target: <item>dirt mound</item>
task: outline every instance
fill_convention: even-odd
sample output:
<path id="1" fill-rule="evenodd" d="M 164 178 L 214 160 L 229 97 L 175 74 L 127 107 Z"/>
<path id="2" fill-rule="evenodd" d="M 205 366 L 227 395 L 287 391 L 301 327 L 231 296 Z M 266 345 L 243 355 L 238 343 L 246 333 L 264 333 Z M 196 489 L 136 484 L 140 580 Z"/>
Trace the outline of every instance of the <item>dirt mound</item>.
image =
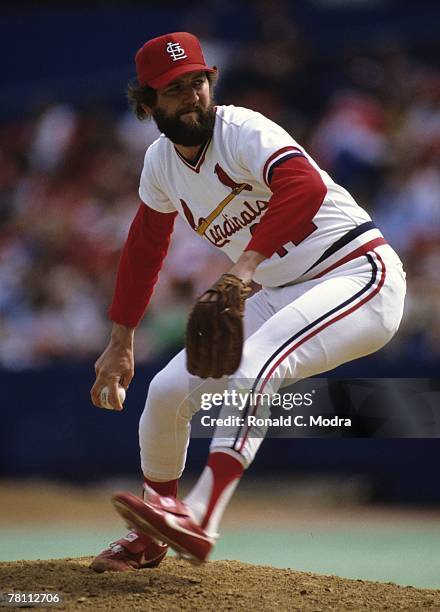
<path id="1" fill-rule="evenodd" d="M 53 607 L 42 605 L 38 609 L 83 610 L 87 609 L 128 611 L 139 610 L 177 611 L 184 610 L 240 611 L 307 610 L 349 610 L 356 611 L 369 610 L 440 610 L 440 591 L 426 590 L 361 580 L 349 580 L 331 576 L 322 576 L 290 570 L 246 564 L 234 561 L 215 561 L 196 567 L 174 558 L 167 559 L 159 568 L 132 572 L 97 574 L 88 569 L 89 558 L 40 561 L 24 561 L 0 563 L 0 588 L 1 592 L 60 593 L 64 601 Z M 0 609 L 12 609 L 1 605 Z"/>

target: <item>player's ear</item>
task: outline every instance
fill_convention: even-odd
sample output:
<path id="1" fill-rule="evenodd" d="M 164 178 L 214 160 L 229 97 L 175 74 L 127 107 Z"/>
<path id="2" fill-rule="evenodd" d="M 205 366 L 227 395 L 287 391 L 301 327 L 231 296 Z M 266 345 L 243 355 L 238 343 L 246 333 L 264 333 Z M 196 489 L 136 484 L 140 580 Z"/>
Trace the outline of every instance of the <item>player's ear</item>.
<path id="1" fill-rule="evenodd" d="M 146 115 L 148 115 L 150 118 L 152 114 L 152 107 L 149 106 L 145 104 L 141 104 L 141 106 Z"/>
<path id="2" fill-rule="evenodd" d="M 213 72 L 205 73 L 206 74 L 209 81 L 211 93 L 213 91 L 218 80 L 219 71 L 218 70 L 217 66 L 213 66 Z"/>

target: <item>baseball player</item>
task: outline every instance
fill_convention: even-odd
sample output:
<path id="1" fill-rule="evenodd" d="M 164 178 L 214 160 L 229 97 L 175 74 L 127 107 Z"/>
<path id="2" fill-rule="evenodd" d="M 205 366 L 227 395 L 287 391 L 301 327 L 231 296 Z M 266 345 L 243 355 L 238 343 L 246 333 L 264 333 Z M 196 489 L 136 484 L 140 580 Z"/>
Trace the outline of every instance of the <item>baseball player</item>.
<path id="1" fill-rule="evenodd" d="M 234 264 L 196 303 L 190 316 L 186 336 L 186 347 L 151 381 L 139 428 L 141 463 L 144 480 L 143 498 L 119 492 L 112 501 L 132 531 L 95 557 L 91 567 L 97 571 L 135 569 L 159 565 L 169 546 L 195 563 L 206 560 L 214 546 L 221 517 L 245 469 L 251 464 L 263 438 L 252 430 L 249 418 L 265 408 L 249 401 L 242 412 L 242 422 L 213 436 L 207 463 L 197 483 L 184 500 L 176 500 L 177 483 L 184 469 L 192 416 L 200 407 L 190 390 L 220 378 L 228 388 L 273 394 L 288 380 L 298 380 L 331 370 L 340 364 L 377 351 L 394 336 L 402 316 L 406 280 L 400 260 L 371 219 L 346 190 L 336 184 L 286 131 L 260 114 L 244 108 L 215 105 L 212 92 L 217 69 L 206 65 L 198 39 L 190 33 L 176 32 L 147 41 L 136 55 L 137 84 L 128 90 L 139 119 L 152 117 L 162 134 L 147 150 L 140 180 L 140 203 L 121 256 L 110 314 L 113 325 L 109 344 L 96 363 L 96 380 L 91 392 L 93 404 L 100 406 L 102 388 L 109 388 L 109 401 L 115 409 L 122 410 L 117 385 L 127 389 L 134 374 L 133 334 L 146 309 L 166 253 L 176 215 L 180 214 L 199 236 L 225 252 Z M 249 298 L 251 280 L 261 285 L 261 290 Z"/>

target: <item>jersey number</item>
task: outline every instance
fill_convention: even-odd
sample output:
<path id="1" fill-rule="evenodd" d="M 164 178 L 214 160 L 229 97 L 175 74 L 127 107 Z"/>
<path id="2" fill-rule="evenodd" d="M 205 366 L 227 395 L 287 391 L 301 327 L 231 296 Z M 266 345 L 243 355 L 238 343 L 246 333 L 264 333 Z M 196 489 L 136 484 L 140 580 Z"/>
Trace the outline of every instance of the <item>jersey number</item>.
<path id="1" fill-rule="evenodd" d="M 294 240 L 290 241 L 296 246 L 297 246 L 312 234 L 317 228 L 316 223 L 310 222 L 304 229 L 301 235 Z M 284 247 L 280 247 L 276 252 L 280 257 L 284 257 L 288 252 Z M 252 236 L 259 224 L 256 223 L 249 227 Z"/>

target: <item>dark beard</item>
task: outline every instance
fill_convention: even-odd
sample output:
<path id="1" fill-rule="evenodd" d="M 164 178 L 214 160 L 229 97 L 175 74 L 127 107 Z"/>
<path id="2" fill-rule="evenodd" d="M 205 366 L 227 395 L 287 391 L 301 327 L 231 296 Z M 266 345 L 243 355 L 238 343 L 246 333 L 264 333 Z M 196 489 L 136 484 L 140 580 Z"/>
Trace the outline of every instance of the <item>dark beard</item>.
<path id="1" fill-rule="evenodd" d="M 159 130 L 162 133 L 175 144 L 186 146 L 195 146 L 200 145 L 207 141 L 212 135 L 214 127 L 216 112 L 213 103 L 205 110 L 198 108 L 194 109 L 198 116 L 198 123 L 187 124 L 182 121 L 181 116 L 184 111 L 172 117 L 166 114 L 160 108 L 155 107 L 152 114 Z M 191 111 L 191 109 L 186 110 Z"/>

